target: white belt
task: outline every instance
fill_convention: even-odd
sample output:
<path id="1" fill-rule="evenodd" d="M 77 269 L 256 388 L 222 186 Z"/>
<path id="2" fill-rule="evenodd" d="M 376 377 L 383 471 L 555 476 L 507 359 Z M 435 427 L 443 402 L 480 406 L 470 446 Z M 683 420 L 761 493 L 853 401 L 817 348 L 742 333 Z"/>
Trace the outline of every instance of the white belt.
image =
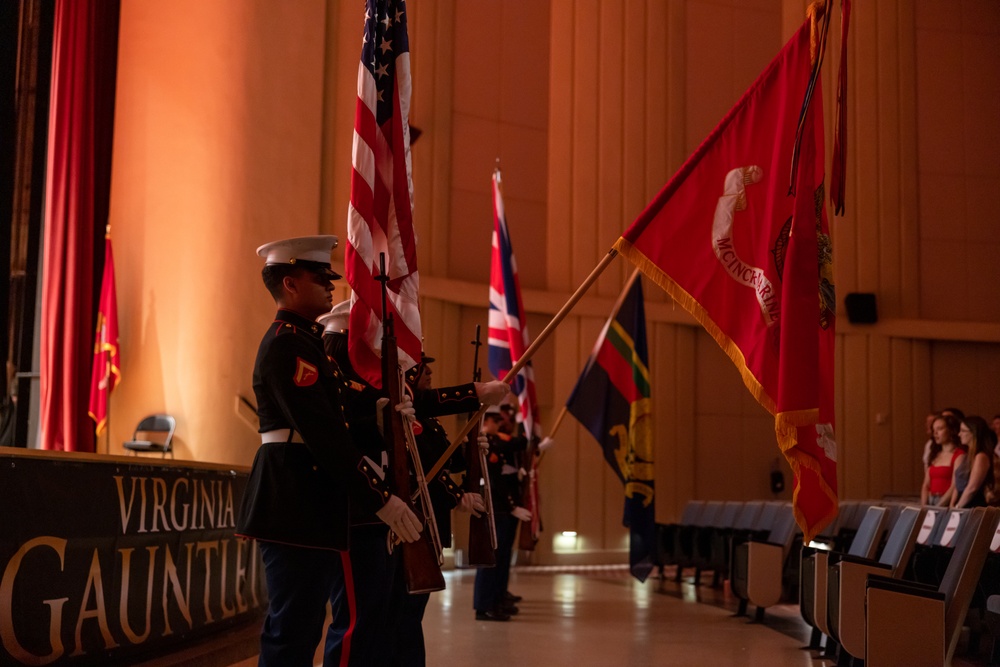
<path id="1" fill-rule="evenodd" d="M 287 442 L 298 443 L 303 443 L 304 441 L 299 433 L 286 428 L 287 429 L 279 429 L 266 432 L 260 434 L 262 444 Z"/>

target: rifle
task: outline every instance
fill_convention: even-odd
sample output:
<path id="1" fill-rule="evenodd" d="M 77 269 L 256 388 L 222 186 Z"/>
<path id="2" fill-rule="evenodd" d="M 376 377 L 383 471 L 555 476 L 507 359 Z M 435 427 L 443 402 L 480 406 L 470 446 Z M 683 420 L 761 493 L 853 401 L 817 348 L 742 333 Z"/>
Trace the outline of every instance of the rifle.
<path id="1" fill-rule="evenodd" d="M 464 491 L 474 493 L 482 492 L 486 510 L 480 517 L 470 515 L 468 564 L 475 567 L 493 567 L 496 563 L 496 555 L 497 541 L 492 499 L 486 452 L 480 449 L 478 442 L 478 431 L 471 431 L 468 436 L 466 446 L 467 473 L 464 482 Z M 482 344 L 480 340 L 481 327 L 477 324 L 475 340 L 471 342 L 475 347 L 473 370 L 473 382 L 479 382 L 481 376 L 478 360 L 479 349 Z M 484 481 L 484 489 L 480 490 L 480 480 Z"/>
<path id="2" fill-rule="evenodd" d="M 531 521 L 522 522 L 519 529 L 518 550 L 534 551 L 538 540 L 538 527 L 540 527 L 540 518 L 538 514 L 537 491 L 536 451 L 537 445 L 536 438 L 531 434 L 526 434 L 528 438 L 523 460 L 524 466 L 528 473 L 524 478 L 521 493 L 521 506 L 530 509 L 532 513 Z"/>
<path id="3" fill-rule="evenodd" d="M 440 539 L 422 466 L 410 424 L 395 408 L 402 400 L 404 378 L 399 366 L 398 353 L 392 318 L 387 309 L 387 276 L 385 270 L 385 253 L 380 255 L 380 275 L 377 279 L 382 283 L 382 309 L 383 319 L 382 364 L 383 388 L 389 400 L 383 412 L 384 437 L 390 446 L 390 465 L 393 493 L 405 501 L 423 522 L 423 528 L 419 541 L 402 544 L 402 561 L 407 589 L 410 594 L 425 593 L 445 589 L 445 584 L 441 569 L 442 564 Z M 416 474 L 418 505 L 412 500 L 409 460 Z"/>

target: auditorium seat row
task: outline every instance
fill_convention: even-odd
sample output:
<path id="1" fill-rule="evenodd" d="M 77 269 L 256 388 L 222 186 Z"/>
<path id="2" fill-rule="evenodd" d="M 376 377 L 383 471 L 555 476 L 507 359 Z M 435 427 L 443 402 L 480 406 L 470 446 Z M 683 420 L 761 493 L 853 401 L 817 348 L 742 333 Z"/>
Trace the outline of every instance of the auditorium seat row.
<path id="1" fill-rule="evenodd" d="M 994 661 L 1000 655 L 1000 571 L 1000 508 L 959 509 L 926 508 L 899 502 L 859 501 L 841 502 L 838 518 L 808 545 L 803 544 L 789 503 L 761 501 L 746 502 L 690 501 L 677 524 L 657 525 L 656 565 L 676 565 L 676 580 L 680 581 L 685 568 L 694 568 L 696 586 L 703 572 L 713 572 L 713 586 L 727 576 L 733 593 L 739 600 L 739 614 L 745 614 L 749 603 L 757 606 L 756 619 L 762 621 L 765 608 L 798 596 L 802 617 L 813 630 L 810 648 L 820 650 L 826 637 L 825 656 L 838 659 L 839 664 L 892 665 L 950 665 L 964 624 L 970 627 L 969 651 L 975 652 L 984 628 L 994 639 Z"/>

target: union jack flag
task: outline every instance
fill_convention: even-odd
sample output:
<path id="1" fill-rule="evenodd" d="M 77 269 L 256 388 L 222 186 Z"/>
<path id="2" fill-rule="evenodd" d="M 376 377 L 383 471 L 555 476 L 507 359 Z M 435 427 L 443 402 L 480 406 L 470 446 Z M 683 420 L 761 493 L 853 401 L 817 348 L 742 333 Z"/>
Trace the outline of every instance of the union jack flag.
<path id="1" fill-rule="evenodd" d="M 379 255 L 385 252 L 388 281 L 387 309 L 393 318 L 401 368 L 405 371 L 417 363 L 421 354 L 421 326 L 418 302 L 418 282 L 416 243 L 412 217 L 412 186 L 408 116 L 410 105 L 411 83 L 405 4 L 404 0 L 367 0 L 363 47 L 359 65 L 358 94 L 352 157 L 353 166 L 345 254 L 346 277 L 353 291 L 349 328 L 349 351 L 354 368 L 373 386 L 381 387 L 382 298 L 379 280 Z"/>
<path id="2" fill-rule="evenodd" d="M 493 177 L 494 221 L 489 299 L 488 342 L 488 363 L 491 373 L 501 380 L 522 356 L 530 343 L 521 295 L 516 263 L 506 222 L 501 189 L 501 176 L 499 170 L 495 170 Z M 541 436 L 533 369 L 530 362 L 520 370 L 512 383 L 513 392 L 518 396 L 520 407 L 519 420 L 524 424 L 525 432 L 529 439 Z"/>

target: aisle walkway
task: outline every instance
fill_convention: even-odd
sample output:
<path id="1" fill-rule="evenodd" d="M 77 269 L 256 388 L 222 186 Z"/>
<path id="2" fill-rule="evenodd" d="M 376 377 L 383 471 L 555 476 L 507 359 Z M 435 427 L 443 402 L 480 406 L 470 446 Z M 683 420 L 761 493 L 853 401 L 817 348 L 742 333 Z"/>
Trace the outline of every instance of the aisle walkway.
<path id="1" fill-rule="evenodd" d="M 645 666 L 696 665 L 768 666 L 778 665 L 820 667 L 825 664 L 800 649 L 808 637 L 796 607 L 780 606 L 771 611 L 763 625 L 749 624 L 746 619 L 733 617 L 726 598 L 709 588 L 651 580 L 642 585 L 629 576 L 625 567 L 597 568 L 568 571 L 543 568 L 520 568 L 512 578 L 511 591 L 523 596 L 520 614 L 507 623 L 475 621 L 471 605 L 474 572 L 448 573 L 448 590 L 432 596 L 425 621 L 429 665 L 463 664 L 532 666 L 558 664 L 575 667 L 619 665 Z M 696 595 L 707 595 L 706 603 L 697 602 Z"/>
<path id="2" fill-rule="evenodd" d="M 430 666 L 473 665 L 477 667 L 525 667 L 658 666 L 833 667 L 833 663 L 801 649 L 809 634 L 796 605 L 784 604 L 769 608 L 761 625 L 733 616 L 737 602 L 722 589 L 693 585 L 691 576 L 679 584 L 672 581 L 673 567 L 667 570 L 668 580 L 651 579 L 643 585 L 631 578 L 623 565 L 570 568 L 517 567 L 512 575 L 511 590 L 523 596 L 520 613 L 510 622 L 476 622 L 471 605 L 474 571 L 446 571 L 447 591 L 432 595 L 424 623 Z M 140 663 L 141 667 L 255 667 L 260 624 L 251 622 L 183 650 Z M 953 667 L 985 667 L 988 637 L 978 656 L 965 656 L 963 641 Z M 322 655 L 318 649 L 314 665 L 321 665 Z"/>
<path id="3" fill-rule="evenodd" d="M 734 618 L 735 601 L 710 587 L 652 579 L 641 585 L 629 575 L 625 566 L 598 566 L 574 568 L 516 568 L 511 579 L 511 591 L 523 596 L 519 614 L 508 622 L 476 622 L 472 605 L 474 571 L 446 571 L 447 590 L 431 595 L 424 623 L 429 666 L 472 665 L 479 667 L 550 667 L 666 666 L 829 667 L 833 663 L 817 659 L 799 648 L 807 641 L 807 631 L 795 605 L 781 605 L 769 610 L 764 624 L 750 624 L 746 618 Z M 255 667 L 256 657 L 235 663 L 229 667 Z M 321 665 L 322 655 L 318 650 L 315 665 Z"/>

